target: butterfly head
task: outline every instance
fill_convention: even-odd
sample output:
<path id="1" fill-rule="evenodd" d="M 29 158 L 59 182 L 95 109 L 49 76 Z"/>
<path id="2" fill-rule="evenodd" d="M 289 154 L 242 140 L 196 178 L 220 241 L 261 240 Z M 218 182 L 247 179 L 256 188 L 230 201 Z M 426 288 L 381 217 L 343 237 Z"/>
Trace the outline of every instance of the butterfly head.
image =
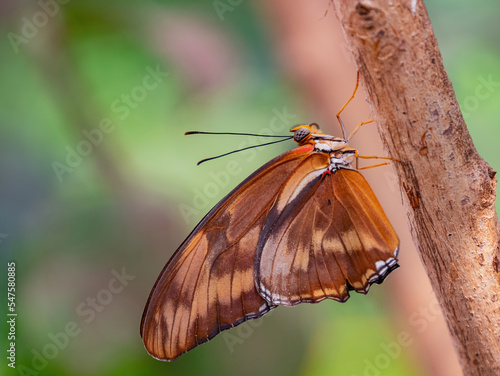
<path id="1" fill-rule="evenodd" d="M 321 132 L 317 123 L 312 123 L 308 125 L 299 125 L 289 130 L 294 133 L 292 138 L 301 146 L 308 144 L 314 144 L 318 146 L 318 149 L 326 149 L 324 150 L 317 150 L 320 151 L 328 151 L 326 150 L 333 151 L 343 149 L 347 146 L 348 147 L 347 141 L 342 138 L 326 135 Z"/>
<path id="2" fill-rule="evenodd" d="M 293 138 L 300 146 L 310 143 L 314 136 L 315 135 L 324 135 L 319 131 L 319 127 L 317 123 L 312 123 L 308 125 L 299 125 L 292 128 L 289 132 L 293 132 Z"/>

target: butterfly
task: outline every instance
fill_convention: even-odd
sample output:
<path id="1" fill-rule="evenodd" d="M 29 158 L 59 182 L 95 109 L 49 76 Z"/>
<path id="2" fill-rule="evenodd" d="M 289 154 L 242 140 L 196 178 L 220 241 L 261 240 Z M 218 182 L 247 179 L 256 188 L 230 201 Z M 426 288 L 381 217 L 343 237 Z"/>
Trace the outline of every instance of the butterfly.
<path id="1" fill-rule="evenodd" d="M 297 126 L 291 129 L 297 147 L 276 157 L 261 167 L 242 182 L 217 204 L 199 223 L 170 259 L 161 272 L 148 298 L 141 322 L 141 334 L 146 350 L 155 358 L 169 361 L 212 338 L 222 331 L 263 315 L 279 305 L 292 306 L 302 303 L 316 303 L 329 298 L 343 303 L 348 299 L 350 290 L 366 294 L 373 283 L 379 284 L 398 266 L 399 239 L 372 190 L 358 168 L 358 158 L 382 158 L 360 156 L 356 150 L 348 145 L 348 141 L 360 126 L 371 121 L 361 122 L 347 139 L 339 114 L 354 96 L 354 94 L 337 115 L 344 134 L 342 138 L 323 134 L 315 123 Z M 368 167 L 373 167 L 390 163 L 386 162 Z"/>

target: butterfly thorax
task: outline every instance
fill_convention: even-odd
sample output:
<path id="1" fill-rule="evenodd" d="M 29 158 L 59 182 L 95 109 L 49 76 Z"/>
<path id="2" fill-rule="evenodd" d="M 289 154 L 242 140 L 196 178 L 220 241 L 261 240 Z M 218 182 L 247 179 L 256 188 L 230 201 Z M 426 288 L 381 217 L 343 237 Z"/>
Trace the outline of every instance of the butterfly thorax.
<path id="1" fill-rule="evenodd" d="M 350 165 L 355 161 L 357 153 L 355 149 L 349 146 L 346 139 L 322 134 L 317 127 L 309 125 L 301 125 L 291 129 L 294 133 L 294 140 L 300 145 L 312 144 L 314 147 L 313 152 L 318 153 L 324 153 L 329 155 L 330 159 L 330 164 L 328 168 L 332 173 L 340 169 L 355 169 Z"/>
<path id="2" fill-rule="evenodd" d="M 319 140 L 315 140 L 313 152 L 324 153 L 329 154 L 330 160 L 330 164 L 328 168 L 332 173 L 340 169 L 353 169 L 352 164 L 356 158 L 356 150 L 348 145 L 345 140 L 338 139 L 332 140 L 328 140 L 323 139 Z"/>

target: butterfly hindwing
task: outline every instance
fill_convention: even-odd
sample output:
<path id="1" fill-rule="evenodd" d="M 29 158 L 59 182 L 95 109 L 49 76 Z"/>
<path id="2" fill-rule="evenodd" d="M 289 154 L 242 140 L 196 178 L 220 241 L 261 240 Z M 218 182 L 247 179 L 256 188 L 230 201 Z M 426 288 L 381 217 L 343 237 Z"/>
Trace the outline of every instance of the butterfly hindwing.
<path id="1" fill-rule="evenodd" d="M 326 298 L 342 301 L 349 299 L 348 290 L 352 289 L 365 294 L 372 283 L 379 283 L 397 266 L 397 255 L 399 240 L 369 185 L 359 172 L 343 168 L 331 173 L 325 168 L 321 169 L 307 168 L 306 164 L 315 154 L 308 157 L 286 181 L 267 217 L 259 239 L 256 262 L 256 282 L 259 292 L 270 304 L 293 305 L 303 302 L 318 302 Z"/>
<path id="2" fill-rule="evenodd" d="M 256 290 L 254 264 L 257 243 L 268 212 L 285 181 L 310 153 L 313 147 L 306 145 L 292 150 L 277 157 L 260 168 L 237 187 L 208 213 L 174 254 L 162 271 L 155 284 L 148 299 L 141 323 L 141 334 L 145 347 L 151 355 L 159 359 L 172 360 L 181 354 L 213 337 L 222 330 L 232 327 L 246 320 L 262 316 L 274 306 L 262 298 Z"/>

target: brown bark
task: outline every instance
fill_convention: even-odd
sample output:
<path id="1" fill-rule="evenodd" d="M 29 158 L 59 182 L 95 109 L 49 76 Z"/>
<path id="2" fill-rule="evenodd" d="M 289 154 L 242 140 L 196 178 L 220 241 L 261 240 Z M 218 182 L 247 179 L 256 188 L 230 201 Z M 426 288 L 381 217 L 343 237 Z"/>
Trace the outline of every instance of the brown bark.
<path id="1" fill-rule="evenodd" d="M 379 0 L 363 1 L 335 0 L 335 9 L 365 85 L 374 117 L 379 126 L 380 135 L 391 156 L 401 162 L 395 164 L 412 235 L 445 316 L 466 375 L 500 375 L 500 275 L 499 226 L 494 204 L 496 188 L 495 172 L 477 153 L 467 129 L 445 69 L 425 6 L 421 0 L 389 3 Z"/>

